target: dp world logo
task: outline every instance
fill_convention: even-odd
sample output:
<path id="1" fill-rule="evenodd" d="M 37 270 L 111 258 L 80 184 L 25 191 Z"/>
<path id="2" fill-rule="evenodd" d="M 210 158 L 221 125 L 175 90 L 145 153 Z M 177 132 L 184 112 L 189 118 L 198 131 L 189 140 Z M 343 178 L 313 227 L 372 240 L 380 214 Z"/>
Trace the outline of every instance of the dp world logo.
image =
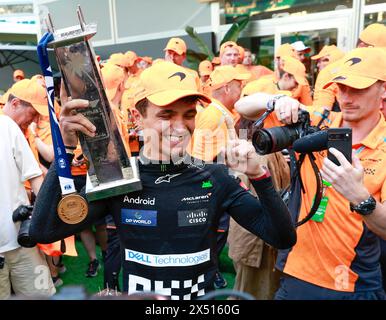
<path id="1" fill-rule="evenodd" d="M 63 158 L 59 158 L 58 163 L 60 168 L 64 169 L 66 167 L 66 163 L 64 159 Z"/>
<path id="2" fill-rule="evenodd" d="M 135 218 L 139 220 L 140 218 L 141 220 L 142 216 L 139 212 L 136 212 L 134 216 L 135 216 Z"/>

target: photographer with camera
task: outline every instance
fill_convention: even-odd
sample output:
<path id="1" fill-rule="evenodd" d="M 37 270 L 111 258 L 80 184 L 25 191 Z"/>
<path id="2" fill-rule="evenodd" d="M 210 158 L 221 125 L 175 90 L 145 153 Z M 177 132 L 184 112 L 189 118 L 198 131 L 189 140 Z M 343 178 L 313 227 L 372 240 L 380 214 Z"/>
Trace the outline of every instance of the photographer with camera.
<path id="1" fill-rule="evenodd" d="M 380 102 L 386 97 L 386 57 L 385 50 L 380 48 L 360 48 L 352 51 L 346 55 L 328 84 L 337 83 L 339 90 L 338 99 L 342 112 L 330 114 L 331 123 L 330 128 L 352 128 L 352 147 L 353 155 L 351 164 L 340 151 L 333 149 L 328 150 L 338 159 L 340 165 L 336 165 L 326 157 L 326 151 L 314 152 L 315 161 L 321 170 L 324 180 L 323 201 L 317 210 L 323 215 L 322 219 L 310 220 L 297 229 L 298 243 L 289 251 L 281 251 L 276 266 L 286 274 L 281 280 L 281 286 L 276 295 L 275 299 L 385 299 L 379 262 L 380 249 L 378 236 L 386 239 L 386 165 L 385 150 L 386 122 L 379 110 Z M 310 158 L 306 158 L 300 169 L 304 193 L 291 193 L 290 208 L 296 201 L 301 210 L 290 210 L 296 221 L 304 218 L 313 206 L 315 190 L 317 180 L 313 176 Z M 289 98 L 282 98 L 276 101 L 275 110 L 277 118 L 287 124 L 297 123 L 301 104 Z M 253 95 L 236 104 L 237 111 L 250 117 L 257 116 L 262 113 L 261 103 L 253 102 Z M 321 147 L 311 144 L 309 152 Z"/>
<path id="2" fill-rule="evenodd" d="M 39 114 L 46 116 L 48 112 L 47 107 L 46 92 L 37 82 L 25 79 L 18 82 L 11 87 L 8 99 L 4 107 L 0 112 L 0 148 L 1 160 L 0 175 L 2 179 L 0 186 L 0 271 L 0 299 L 6 299 L 10 297 L 11 287 L 16 294 L 31 296 L 50 296 L 56 292 L 44 257 L 34 243 L 30 243 L 28 234 L 29 220 L 32 209 L 28 207 L 29 201 L 24 185 L 24 181 L 30 181 L 33 192 L 37 194 L 43 181 L 42 173 L 22 131 L 26 130 L 32 121 L 37 120 Z M 19 243 L 25 244 L 29 247 L 21 247 Z"/>

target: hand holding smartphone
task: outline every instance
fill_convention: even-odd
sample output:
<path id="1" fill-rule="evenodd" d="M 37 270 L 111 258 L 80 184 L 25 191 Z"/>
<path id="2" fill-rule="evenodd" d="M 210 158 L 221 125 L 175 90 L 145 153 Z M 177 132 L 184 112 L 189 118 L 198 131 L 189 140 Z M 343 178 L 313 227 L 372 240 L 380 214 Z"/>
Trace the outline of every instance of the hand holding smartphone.
<path id="1" fill-rule="evenodd" d="M 328 143 L 327 141 L 328 148 L 334 148 L 340 151 L 346 158 L 352 164 L 352 128 L 329 128 L 328 131 Z M 327 154 L 328 159 L 335 163 L 336 165 L 340 166 L 340 164 L 336 157 L 328 151 L 328 156 Z"/>

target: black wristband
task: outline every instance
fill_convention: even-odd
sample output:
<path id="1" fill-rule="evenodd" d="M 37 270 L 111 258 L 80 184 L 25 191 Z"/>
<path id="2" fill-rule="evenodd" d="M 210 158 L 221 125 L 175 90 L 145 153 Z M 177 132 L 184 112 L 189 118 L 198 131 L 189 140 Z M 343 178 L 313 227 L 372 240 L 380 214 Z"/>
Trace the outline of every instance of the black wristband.
<path id="1" fill-rule="evenodd" d="M 77 146 L 69 146 L 65 145 L 65 149 L 74 150 L 78 149 L 77 148 Z"/>
<path id="2" fill-rule="evenodd" d="M 66 153 L 67 155 L 68 160 L 70 164 L 70 167 L 74 158 L 74 154 L 68 153 Z"/>

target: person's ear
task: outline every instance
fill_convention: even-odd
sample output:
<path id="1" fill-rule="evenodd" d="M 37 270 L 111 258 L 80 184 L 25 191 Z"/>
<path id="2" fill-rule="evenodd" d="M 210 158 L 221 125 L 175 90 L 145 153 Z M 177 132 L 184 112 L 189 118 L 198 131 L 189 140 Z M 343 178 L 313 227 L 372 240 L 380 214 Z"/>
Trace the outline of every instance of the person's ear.
<path id="1" fill-rule="evenodd" d="M 13 98 L 10 102 L 11 107 L 14 109 L 16 109 L 20 103 L 20 99 L 19 99 L 15 97 L 16 98 Z"/>
<path id="2" fill-rule="evenodd" d="M 132 112 L 131 113 L 136 123 L 141 124 L 142 124 L 143 117 L 139 111 L 135 108 L 133 108 L 128 112 Z"/>

